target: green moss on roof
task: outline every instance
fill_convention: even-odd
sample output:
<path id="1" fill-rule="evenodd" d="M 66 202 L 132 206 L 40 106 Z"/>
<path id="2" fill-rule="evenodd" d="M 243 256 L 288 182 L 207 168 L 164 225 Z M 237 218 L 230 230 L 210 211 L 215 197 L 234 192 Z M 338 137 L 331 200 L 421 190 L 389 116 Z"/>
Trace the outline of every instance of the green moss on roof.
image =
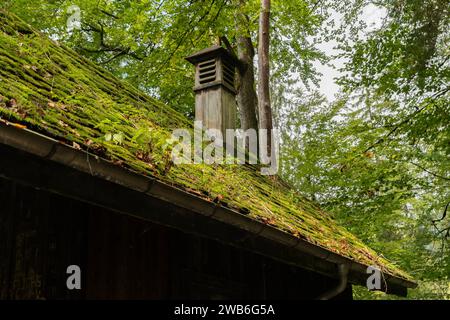
<path id="1" fill-rule="evenodd" d="M 150 176 L 198 195 L 210 201 L 218 197 L 222 204 L 241 212 L 246 211 L 249 217 L 277 228 L 319 246 L 363 264 L 381 266 L 388 274 L 407 279 L 411 278 L 394 265 L 378 255 L 345 229 L 334 222 L 331 217 L 312 202 L 299 195 L 277 179 L 263 176 L 254 167 L 237 165 L 172 165 L 170 151 L 166 146 L 166 140 L 170 137 L 173 128 L 192 128 L 192 122 L 168 106 L 158 102 L 67 48 L 52 41 L 9 13 L 0 10 L 0 116 L 3 120 L 22 124 L 72 145 L 97 154 L 131 170 Z"/>

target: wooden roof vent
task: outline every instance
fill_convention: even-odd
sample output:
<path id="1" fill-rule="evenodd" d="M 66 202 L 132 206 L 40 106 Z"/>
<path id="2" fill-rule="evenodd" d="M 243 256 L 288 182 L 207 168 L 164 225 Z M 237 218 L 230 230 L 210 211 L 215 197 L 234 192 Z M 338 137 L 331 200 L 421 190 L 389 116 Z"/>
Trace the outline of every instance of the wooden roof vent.
<path id="1" fill-rule="evenodd" d="M 224 138 L 226 138 L 225 129 L 236 129 L 237 113 L 235 81 L 235 77 L 237 62 L 235 58 L 223 47 L 216 45 L 198 52 L 186 58 L 186 59 L 196 67 L 194 91 L 196 95 L 195 110 L 195 115 L 196 121 L 201 121 L 205 129 L 216 129 L 221 130 Z"/>

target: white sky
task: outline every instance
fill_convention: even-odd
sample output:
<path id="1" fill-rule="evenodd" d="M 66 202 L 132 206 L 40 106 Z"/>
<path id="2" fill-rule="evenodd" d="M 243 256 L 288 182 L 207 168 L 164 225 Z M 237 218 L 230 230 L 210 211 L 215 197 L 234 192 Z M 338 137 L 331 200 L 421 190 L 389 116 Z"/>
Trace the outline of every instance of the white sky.
<path id="1" fill-rule="evenodd" d="M 339 90 L 339 86 L 335 82 L 335 78 L 340 76 L 342 74 L 337 70 L 342 67 L 345 61 L 341 59 L 336 59 L 332 61 L 333 67 L 327 66 L 320 63 L 315 63 L 315 66 L 322 75 L 320 83 L 319 91 L 327 97 L 329 101 L 333 101 Z M 380 27 L 383 19 L 386 14 L 386 10 L 371 4 L 364 9 L 361 17 L 367 24 L 368 28 L 365 30 L 366 32 L 374 30 Z M 320 44 L 319 48 L 329 56 L 337 54 L 339 52 L 334 47 L 338 44 L 334 41 Z M 337 13 L 331 16 L 331 19 L 340 20 L 340 15 Z"/>

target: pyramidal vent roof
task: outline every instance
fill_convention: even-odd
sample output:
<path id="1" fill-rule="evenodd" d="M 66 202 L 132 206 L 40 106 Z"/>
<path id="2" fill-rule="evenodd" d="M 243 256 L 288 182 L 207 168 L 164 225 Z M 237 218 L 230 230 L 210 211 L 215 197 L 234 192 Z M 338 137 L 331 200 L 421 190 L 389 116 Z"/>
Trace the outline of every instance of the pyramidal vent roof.
<path id="1" fill-rule="evenodd" d="M 220 204 L 232 210 L 246 214 L 251 219 L 270 226 L 336 254 L 366 266 L 379 265 L 385 273 L 412 284 L 411 278 L 392 263 L 381 257 L 344 228 L 340 226 L 314 203 L 301 196 L 277 179 L 262 176 L 258 170 L 251 166 L 233 165 L 173 165 L 166 143 L 174 128 L 192 128 L 192 122 L 168 106 L 153 99 L 67 48 L 51 40 L 8 12 L 0 11 L 0 121 L 17 124 L 26 128 L 57 139 L 77 149 L 89 151 L 116 164 L 143 175 L 149 176 L 203 198 L 206 202 L 220 199 Z"/>

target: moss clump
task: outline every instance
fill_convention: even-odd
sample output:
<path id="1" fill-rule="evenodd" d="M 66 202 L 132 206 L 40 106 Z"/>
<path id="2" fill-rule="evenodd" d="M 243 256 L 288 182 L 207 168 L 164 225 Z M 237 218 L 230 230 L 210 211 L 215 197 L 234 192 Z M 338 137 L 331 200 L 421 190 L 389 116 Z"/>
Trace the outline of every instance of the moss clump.
<path id="1" fill-rule="evenodd" d="M 69 49 L 53 42 L 31 28 L 9 13 L 0 10 L 0 117 L 6 120 L 21 123 L 36 130 L 92 152 L 137 172 L 151 176 L 201 196 L 210 201 L 220 197 L 223 204 L 242 212 L 248 212 L 250 217 L 306 240 L 314 244 L 366 265 L 379 265 L 390 274 L 410 280 L 409 276 L 371 250 L 353 235 L 335 223 L 330 217 L 313 203 L 294 192 L 278 180 L 260 175 L 254 167 L 234 165 L 172 165 L 170 151 L 166 144 L 173 128 L 192 128 L 192 124 L 183 115 L 151 98 L 126 83 L 120 81 L 108 73 Z"/>

